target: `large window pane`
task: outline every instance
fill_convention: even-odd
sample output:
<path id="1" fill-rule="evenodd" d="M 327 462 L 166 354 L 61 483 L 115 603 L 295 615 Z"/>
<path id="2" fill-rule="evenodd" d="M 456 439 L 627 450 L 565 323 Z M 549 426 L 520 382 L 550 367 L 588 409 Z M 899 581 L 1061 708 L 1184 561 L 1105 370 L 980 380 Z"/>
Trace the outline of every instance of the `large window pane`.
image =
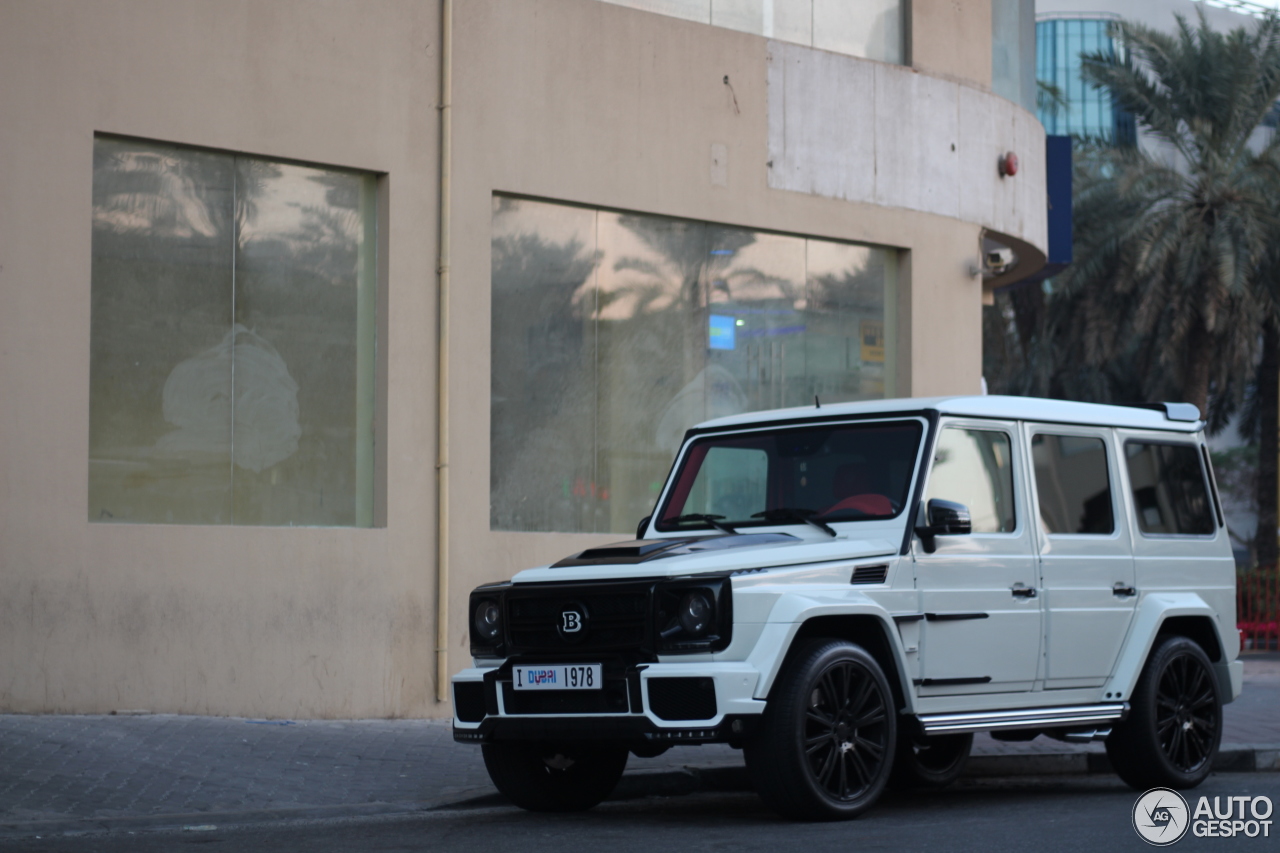
<path id="1" fill-rule="evenodd" d="M 904 0 L 730 0 L 602 0 L 613 4 L 795 43 L 849 55 L 896 63 L 904 62 Z"/>
<path id="2" fill-rule="evenodd" d="M 89 517 L 105 521 L 293 525 L 368 525 L 372 523 L 372 422 L 374 401 L 375 195 L 373 176 L 134 141 L 101 138 L 95 141 L 91 353 Z"/>
<path id="3" fill-rule="evenodd" d="M 846 0 L 813 0 L 813 47 L 886 62 L 901 63 L 903 59 L 902 5 L 900 0 L 860 0 L 854 4 Z"/>
<path id="4" fill-rule="evenodd" d="M 1036 77 L 1043 89 L 1039 91 L 1036 106 L 1038 116 L 1049 134 L 1070 135 L 1108 140 L 1116 144 L 1133 144 L 1133 116 L 1112 101 L 1109 91 L 1086 83 L 1081 73 L 1081 54 L 1099 51 L 1106 53 L 1121 51 L 1122 47 L 1112 39 L 1109 28 L 1114 22 L 1113 18 L 1086 19 L 1070 18 L 1050 18 L 1036 22 Z"/>
<path id="5" fill-rule="evenodd" d="M 992 91 L 1030 111 L 1036 109 L 1036 32 L 1034 0 L 991 0 L 992 37 Z"/>
<path id="6" fill-rule="evenodd" d="M 661 217 L 621 213 L 497 196 L 493 208 L 491 523 L 495 529 L 626 532 L 650 512 L 686 429 L 705 419 L 752 410 L 830 401 L 878 398 L 892 392 L 896 285 L 896 251 Z"/>

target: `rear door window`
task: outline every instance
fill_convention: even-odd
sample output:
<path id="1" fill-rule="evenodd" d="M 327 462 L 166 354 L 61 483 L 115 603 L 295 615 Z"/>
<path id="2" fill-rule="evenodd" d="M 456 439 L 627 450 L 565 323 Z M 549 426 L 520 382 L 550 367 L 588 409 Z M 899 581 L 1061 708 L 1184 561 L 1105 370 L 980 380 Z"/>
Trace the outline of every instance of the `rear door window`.
<path id="1" fill-rule="evenodd" d="M 1102 438 L 1091 436 L 1042 434 L 1034 435 L 1031 443 L 1041 524 L 1046 532 L 1053 534 L 1111 534 L 1115 530 L 1113 506 L 1105 445 Z"/>
<path id="2" fill-rule="evenodd" d="M 1195 445 L 1131 440 L 1125 444 L 1125 456 L 1139 529 L 1143 534 L 1164 535 L 1212 535 L 1216 530 L 1212 506 L 1199 451 Z"/>

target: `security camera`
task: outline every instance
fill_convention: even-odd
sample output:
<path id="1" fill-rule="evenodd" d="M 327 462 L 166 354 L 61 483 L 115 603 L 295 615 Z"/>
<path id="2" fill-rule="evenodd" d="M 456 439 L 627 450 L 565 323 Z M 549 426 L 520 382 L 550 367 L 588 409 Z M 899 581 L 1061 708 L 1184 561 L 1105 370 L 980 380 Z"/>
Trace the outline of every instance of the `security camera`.
<path id="1" fill-rule="evenodd" d="M 1000 275 L 1007 271 L 1014 264 L 1015 258 L 1013 250 L 1009 248 L 998 248 L 986 252 L 984 262 L 987 274 Z"/>

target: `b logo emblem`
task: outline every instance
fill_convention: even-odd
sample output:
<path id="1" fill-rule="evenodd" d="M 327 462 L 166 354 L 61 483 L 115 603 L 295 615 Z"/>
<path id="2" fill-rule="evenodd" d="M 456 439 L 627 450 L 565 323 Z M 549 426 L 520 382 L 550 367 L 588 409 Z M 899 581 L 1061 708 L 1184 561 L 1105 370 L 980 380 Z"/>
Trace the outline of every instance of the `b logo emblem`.
<path id="1" fill-rule="evenodd" d="M 589 615 L 585 606 L 579 601 L 563 601 L 558 608 L 559 618 L 556 623 L 556 630 L 562 641 L 568 643 L 577 643 L 583 641 L 586 636 L 589 625 Z"/>

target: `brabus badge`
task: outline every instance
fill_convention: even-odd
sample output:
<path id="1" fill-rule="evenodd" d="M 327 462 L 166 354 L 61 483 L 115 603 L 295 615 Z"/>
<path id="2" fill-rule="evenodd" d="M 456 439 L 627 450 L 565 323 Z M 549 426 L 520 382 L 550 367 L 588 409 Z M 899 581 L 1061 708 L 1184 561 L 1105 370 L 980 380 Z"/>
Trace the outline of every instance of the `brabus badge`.
<path id="1" fill-rule="evenodd" d="M 559 620 L 556 625 L 556 630 L 562 641 L 569 643 L 576 643 L 582 641 L 585 637 L 587 632 L 589 615 L 585 606 L 580 601 L 568 601 L 562 603 L 559 609 Z"/>

